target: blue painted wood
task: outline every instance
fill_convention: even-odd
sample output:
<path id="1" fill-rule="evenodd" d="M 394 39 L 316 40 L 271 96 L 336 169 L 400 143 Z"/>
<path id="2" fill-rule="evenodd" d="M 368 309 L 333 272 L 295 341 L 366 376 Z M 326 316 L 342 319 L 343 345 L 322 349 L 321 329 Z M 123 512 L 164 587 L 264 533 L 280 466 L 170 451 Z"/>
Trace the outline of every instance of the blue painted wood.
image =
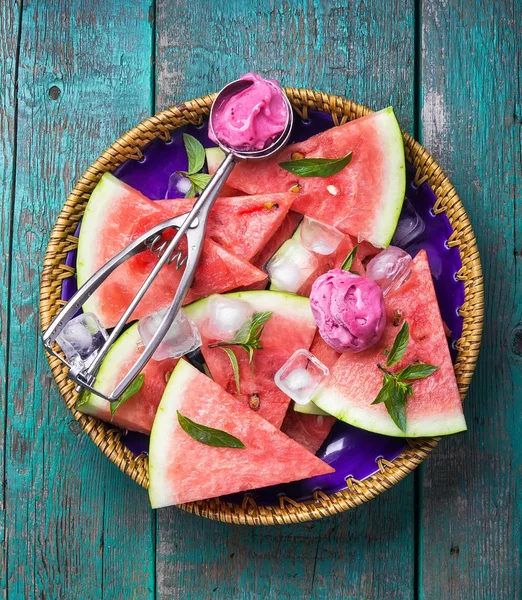
<path id="1" fill-rule="evenodd" d="M 88 2 L 25 2 L 23 7 L 18 86 L 18 125 L 13 133 L 12 110 L 9 126 L 17 141 L 16 174 L 12 244 L 11 305 L 6 304 L 10 334 L 5 449 L 5 486 L 6 562 L 6 596 L 15 600 L 38 598 L 153 598 L 153 518 L 144 492 L 118 472 L 83 434 L 79 434 L 52 381 L 39 339 L 38 296 L 40 270 L 48 237 L 72 183 L 112 140 L 146 116 L 151 108 L 150 84 L 152 31 L 148 1 L 133 2 L 131 6 L 108 0 Z M 7 37 L 16 37 L 16 18 L 10 17 L 14 32 Z"/>
<path id="2" fill-rule="evenodd" d="M 470 432 L 443 441 L 423 469 L 420 542 L 421 558 L 419 597 L 425 600 L 452 598 L 510 600 L 521 597 L 521 500 L 522 446 L 520 436 L 520 418 L 522 338 L 521 267 L 522 199 L 521 88 L 521 43 L 522 3 L 515 1 L 485 2 L 478 0 L 428 0 L 422 4 L 422 140 L 451 178 L 471 218 L 481 252 L 486 290 L 485 329 L 479 364 L 464 408 Z"/>
<path id="3" fill-rule="evenodd" d="M 10 280 L 11 260 L 10 253 L 12 206 L 15 170 L 14 156 L 15 152 L 16 104 L 15 82 L 16 78 L 16 64 L 20 18 L 18 7 L 14 1 L 0 3 L 0 211 L 0 254 L 3 259 L 0 263 L 0 378 L 2 388 L 0 394 L 0 597 L 6 599 L 6 571 L 7 551 L 5 521 L 5 512 L 4 475 L 6 467 L 5 456 L 5 436 L 6 424 L 8 363 L 7 356 L 7 344 L 9 332 L 8 323 L 8 309 L 10 298 Z"/>

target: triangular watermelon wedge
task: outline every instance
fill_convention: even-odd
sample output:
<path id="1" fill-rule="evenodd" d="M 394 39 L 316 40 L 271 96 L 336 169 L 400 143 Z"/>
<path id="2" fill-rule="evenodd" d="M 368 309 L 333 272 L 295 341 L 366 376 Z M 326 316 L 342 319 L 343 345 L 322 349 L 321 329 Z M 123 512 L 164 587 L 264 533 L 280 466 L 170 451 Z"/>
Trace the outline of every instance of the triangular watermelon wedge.
<path id="1" fill-rule="evenodd" d="M 310 453 L 259 416 L 238 402 L 217 384 L 185 361 L 180 359 L 170 378 L 164 393 L 152 428 L 149 453 L 149 494 L 152 507 L 156 508 L 185 503 L 307 478 L 333 472 L 333 468 Z M 213 447 L 197 441 L 181 428 L 178 419 L 178 413 L 199 424 L 223 431 L 237 438 L 244 444 L 244 448 Z"/>
<path id="2" fill-rule="evenodd" d="M 204 343 L 201 349 L 206 362 L 215 381 L 247 407 L 256 407 L 251 409 L 277 427 L 282 425 L 290 400 L 275 384 L 274 375 L 298 348 L 309 348 L 316 331 L 316 325 L 312 315 L 308 298 L 272 291 L 249 291 L 228 294 L 224 297 L 245 301 L 257 312 L 271 311 L 272 315 L 265 325 L 261 338 L 263 349 L 254 352 L 254 375 L 246 352 L 240 348 L 233 349 L 239 364 L 241 396 L 237 391 L 233 370 L 228 355 L 220 348 L 209 348 L 208 345 L 219 340 L 209 337 L 207 325 L 210 307 L 210 298 L 203 299 L 185 308 L 186 313 L 197 325 Z"/>
<path id="3" fill-rule="evenodd" d="M 93 273 L 134 239 L 155 225 L 172 217 L 133 188 L 125 184 L 110 174 L 105 173 L 91 195 L 82 222 L 78 246 L 77 269 L 78 284 L 82 286 Z M 95 313 L 103 325 L 108 328 L 114 326 L 130 303 L 158 260 L 156 255 L 148 250 L 128 260 L 117 268 L 103 284 L 84 304 L 84 310 Z M 193 284 L 185 301 L 190 302 L 213 293 L 218 293 L 264 281 L 266 275 L 246 261 L 209 240 L 205 240 L 200 261 Z M 160 272 L 129 320 L 141 318 L 170 305 L 182 275 L 182 270 L 177 270 L 174 265 L 167 265 Z M 186 244 L 181 244 L 181 249 L 186 248 Z"/>
<path id="4" fill-rule="evenodd" d="M 144 368 L 142 372 L 144 376 L 143 384 L 139 391 L 117 408 L 115 414 L 111 417 L 109 402 L 89 392 L 84 391 L 77 402 L 76 408 L 80 411 L 129 430 L 149 434 L 154 420 L 155 415 L 169 376 L 177 363 L 177 359 L 168 358 L 160 361 L 150 360 Z M 134 324 L 125 331 L 116 341 L 105 358 L 97 375 L 95 387 L 102 392 L 108 394 L 114 389 L 142 353 L 143 347 L 138 330 L 138 325 Z"/>
<path id="5" fill-rule="evenodd" d="M 284 194 L 268 194 L 255 196 L 221 197 L 217 199 L 211 210 L 207 226 L 206 235 L 221 246 L 245 260 L 249 261 L 263 249 L 269 240 L 284 220 L 295 198 L 292 193 Z M 193 197 L 188 199 L 161 200 L 153 202 L 171 216 L 177 216 L 190 211 L 194 203 Z"/>
<path id="6" fill-rule="evenodd" d="M 321 409 L 352 425 L 380 434 L 401 437 L 413 437 L 436 436 L 464 431 L 466 427 L 461 401 L 444 328 L 438 305 L 426 252 L 422 250 L 414 259 L 410 278 L 386 298 L 387 325 L 383 337 L 378 345 L 358 354 L 343 353 L 330 371 L 330 376 L 313 400 Z M 386 363 L 385 350 L 390 349 L 403 321 L 408 321 L 410 332 L 410 341 L 403 359 L 392 371 L 397 371 L 409 364 L 418 361 L 438 366 L 439 370 L 427 378 L 413 382 L 414 396 L 408 399 L 406 414 L 407 418 L 407 429 L 405 433 L 395 425 L 383 404 L 372 405 L 382 384 L 382 374 L 376 365 Z"/>
<path id="7" fill-rule="evenodd" d="M 405 195 L 405 161 L 402 135 L 392 108 L 385 109 L 315 135 L 302 142 L 288 146 L 274 157 L 265 161 L 240 163 L 229 176 L 228 184 L 250 194 L 296 191 L 296 199 L 291 209 L 336 227 L 360 240 L 366 240 L 378 247 L 388 246 L 395 231 Z M 327 177 L 299 177 L 280 167 L 279 163 L 291 160 L 296 153 L 307 158 L 336 158 L 343 157 L 349 153 L 353 152 L 351 162 L 337 174 Z"/>

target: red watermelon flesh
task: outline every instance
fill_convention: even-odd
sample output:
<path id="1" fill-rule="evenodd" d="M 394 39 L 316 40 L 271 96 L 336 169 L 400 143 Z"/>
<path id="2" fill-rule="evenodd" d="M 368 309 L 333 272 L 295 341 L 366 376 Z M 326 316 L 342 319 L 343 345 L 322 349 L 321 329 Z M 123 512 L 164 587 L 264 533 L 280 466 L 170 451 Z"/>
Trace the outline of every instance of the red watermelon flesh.
<path id="1" fill-rule="evenodd" d="M 390 242 L 397 224 L 405 194 L 405 167 L 404 150 L 401 132 L 391 107 L 317 134 L 304 141 L 288 146 L 268 161 L 240 163 L 229 177 L 229 184 L 250 194 L 285 192 L 298 189 L 292 209 L 296 211 L 333 226 L 362 240 L 367 240 L 379 247 L 386 247 Z M 306 158 L 339 158 L 349 153 L 353 153 L 351 163 L 337 174 L 327 177 L 299 177 L 280 167 L 279 163 L 291 160 L 292 155 L 298 153 Z"/>
<path id="2" fill-rule="evenodd" d="M 169 376 L 177 363 L 177 359 L 168 358 L 161 361 L 150 360 L 142 372 L 144 376 L 143 384 L 139 391 L 118 407 L 112 419 L 112 423 L 128 430 L 149 434 L 151 430 L 155 415 Z M 114 344 L 104 360 L 96 378 L 96 388 L 105 393 L 110 393 L 121 380 L 144 350 L 136 323 L 122 334 Z M 104 421 L 111 422 L 111 416 L 109 402 L 89 392 L 83 392 L 77 407 L 79 411 L 96 417 Z"/>
<path id="3" fill-rule="evenodd" d="M 262 269 L 268 261 L 284 242 L 292 236 L 297 228 L 302 217 L 299 213 L 290 210 L 279 227 L 268 241 L 264 247 L 251 261 L 253 265 L 261 269 Z"/>
<path id="4" fill-rule="evenodd" d="M 298 348 L 309 348 L 315 333 L 316 327 L 307 298 L 271 291 L 253 291 L 229 294 L 225 296 L 248 302 L 256 312 L 273 311 L 272 315 L 266 324 L 261 337 L 263 349 L 254 352 L 254 376 L 246 351 L 237 347 L 233 348 L 239 364 L 241 396 L 237 391 L 232 367 L 229 358 L 221 348 L 209 348 L 208 344 L 220 341 L 209 337 L 207 332 L 208 304 L 206 298 L 186 307 L 187 314 L 197 325 L 203 339 L 202 353 L 213 378 L 229 393 L 241 400 L 241 403 L 249 407 L 258 405 L 256 412 L 275 426 L 280 427 L 284 419 L 290 400 L 274 383 L 274 375 Z"/>
<path id="5" fill-rule="evenodd" d="M 314 454 L 318 451 L 329 434 L 336 420 L 336 417 L 301 413 L 297 412 L 290 407 L 280 430 L 309 451 Z"/>
<path id="6" fill-rule="evenodd" d="M 314 400 L 315 404 L 330 414 L 355 426 L 385 435 L 413 437 L 443 435 L 465 430 L 466 426 L 462 409 L 462 405 L 436 296 L 426 253 L 422 251 L 414 258 L 411 278 L 386 298 L 387 325 L 382 339 L 377 346 L 358 354 L 343 353 L 335 364 L 328 379 Z M 388 414 L 384 404 L 372 405 L 382 383 L 382 375 L 376 365 L 385 362 L 384 350 L 391 346 L 402 324 L 396 325 L 398 315 L 410 325 L 410 341 L 403 360 L 392 371 L 399 370 L 408 364 L 418 361 L 439 366 L 439 370 L 426 379 L 413 382 L 414 397 L 408 399 L 407 412 L 407 429 L 405 433 L 397 428 Z"/>
<path id="7" fill-rule="evenodd" d="M 239 403 L 216 383 L 183 360 L 180 360 L 171 377 L 162 398 L 152 430 L 149 454 L 149 494 L 153 508 L 185 503 L 316 476 L 333 472 L 333 468 L 313 455 L 258 415 Z M 182 429 L 178 420 L 178 412 L 196 423 L 226 432 L 237 438 L 244 444 L 245 448 L 222 448 L 210 446 L 197 441 Z"/>
<path id="8" fill-rule="evenodd" d="M 80 233 L 77 264 L 78 285 L 83 285 L 92 274 L 131 241 L 151 227 L 172 217 L 136 190 L 120 181 L 110 174 L 106 173 L 93 191 L 84 216 Z M 148 250 L 128 260 L 117 268 L 105 282 L 84 304 L 84 311 L 95 313 L 106 328 L 114 326 L 130 303 L 157 261 L 157 256 Z M 185 301 L 190 302 L 213 293 L 226 291 L 265 280 L 266 275 L 241 258 L 232 254 L 211 240 L 205 240 L 200 261 L 193 284 Z M 174 265 L 167 265 L 160 272 L 129 320 L 141 318 L 170 305 L 182 275 L 182 271 L 176 269 Z M 186 250 L 186 239 L 179 247 Z"/>
<path id="9" fill-rule="evenodd" d="M 335 351 L 335 350 L 324 341 L 320 335 L 319 331 L 317 331 L 311 346 L 310 351 L 314 356 L 330 369 L 331 369 L 341 355 Z"/>
<path id="10" fill-rule="evenodd" d="M 249 261 L 263 249 L 284 220 L 295 197 L 292 193 L 285 194 L 271 194 L 255 196 L 245 196 L 228 198 L 222 197 L 218 198 L 210 213 L 207 225 L 206 235 L 221 246 L 245 260 Z M 171 216 L 176 216 L 189 212 L 194 204 L 194 199 L 156 200 L 155 205 L 160 207 Z"/>

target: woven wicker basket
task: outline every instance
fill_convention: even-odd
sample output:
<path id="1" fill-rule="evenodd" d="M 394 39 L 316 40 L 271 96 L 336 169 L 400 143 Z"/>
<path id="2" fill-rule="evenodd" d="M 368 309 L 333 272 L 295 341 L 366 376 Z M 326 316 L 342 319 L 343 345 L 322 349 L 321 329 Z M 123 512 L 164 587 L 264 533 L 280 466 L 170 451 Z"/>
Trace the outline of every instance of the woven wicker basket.
<path id="1" fill-rule="evenodd" d="M 66 254 L 78 246 L 74 233 L 93 189 L 104 172 L 112 171 L 128 159 L 138 160 L 142 158 L 142 148 L 157 137 L 169 142 L 171 131 L 186 124 L 200 124 L 209 113 L 214 94 L 173 107 L 146 120 L 124 135 L 102 154 L 80 179 L 67 199 L 55 226 L 46 252 L 40 292 L 40 312 L 42 329 L 46 329 L 64 303 L 61 299 L 62 281 L 74 274 L 74 269 L 65 264 Z M 300 503 L 285 497 L 280 497 L 278 506 L 259 507 L 248 495 L 241 506 L 216 499 L 185 504 L 180 507 L 189 512 L 230 523 L 259 525 L 296 523 L 340 513 L 369 500 L 392 486 L 418 466 L 438 443 L 438 438 L 409 440 L 409 448 L 394 461 L 378 460 L 379 471 L 363 481 L 347 478 L 347 489 L 330 495 L 317 491 L 312 503 Z M 447 245 L 459 247 L 463 264 L 456 277 L 465 283 L 465 300 L 460 311 L 463 318 L 463 333 L 456 345 L 458 353 L 455 370 L 461 396 L 465 396 L 473 373 L 479 350 L 483 319 L 483 280 L 477 244 L 467 215 L 453 186 L 429 153 L 408 134 L 404 134 L 406 158 L 416 169 L 415 181 L 419 185 L 427 181 L 436 195 L 435 213 L 445 212 L 453 230 Z M 49 356 L 50 367 L 67 406 L 81 426 L 103 453 L 125 473 L 142 486 L 148 486 L 148 462 L 145 456 L 136 457 L 121 443 L 121 433 L 110 425 L 76 411 L 74 407 L 76 396 L 74 385 L 67 377 L 67 371 L 58 359 Z M 336 125 L 369 114 L 370 109 L 341 97 L 304 89 L 286 88 L 286 93 L 298 113 L 306 120 L 309 108 L 331 114 Z"/>

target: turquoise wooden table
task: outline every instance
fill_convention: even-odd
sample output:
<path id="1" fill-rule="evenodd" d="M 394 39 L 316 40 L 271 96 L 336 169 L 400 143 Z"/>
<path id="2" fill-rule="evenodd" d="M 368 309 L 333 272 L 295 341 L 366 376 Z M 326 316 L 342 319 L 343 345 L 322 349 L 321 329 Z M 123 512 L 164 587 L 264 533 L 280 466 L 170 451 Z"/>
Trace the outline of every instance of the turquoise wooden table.
<path id="1" fill-rule="evenodd" d="M 0 482 L 0 586 L 2 599 L 248 599 L 515 599 L 521 597 L 522 444 L 520 402 L 522 391 L 522 205 L 521 87 L 522 5 L 518 0 L 373 0 L 349 2 L 337 0 L 230 0 L 226 2 L 146 0 L 3 0 L 0 4 L 0 170 L 1 225 Z M 347 96 L 376 109 L 393 103 L 403 128 L 422 142 L 451 177 L 473 222 L 482 256 L 486 287 L 486 324 L 481 357 L 465 406 L 469 432 L 443 441 L 420 469 L 378 499 L 340 516 L 297 526 L 264 528 L 228 526 L 171 509 L 151 512 L 146 492 L 123 476 L 92 444 L 67 413 L 51 378 L 39 339 L 38 291 L 42 260 L 49 234 L 68 191 L 87 166 L 117 137 L 151 113 L 216 89 L 250 69 L 278 79 L 284 84 L 313 88 Z"/>

